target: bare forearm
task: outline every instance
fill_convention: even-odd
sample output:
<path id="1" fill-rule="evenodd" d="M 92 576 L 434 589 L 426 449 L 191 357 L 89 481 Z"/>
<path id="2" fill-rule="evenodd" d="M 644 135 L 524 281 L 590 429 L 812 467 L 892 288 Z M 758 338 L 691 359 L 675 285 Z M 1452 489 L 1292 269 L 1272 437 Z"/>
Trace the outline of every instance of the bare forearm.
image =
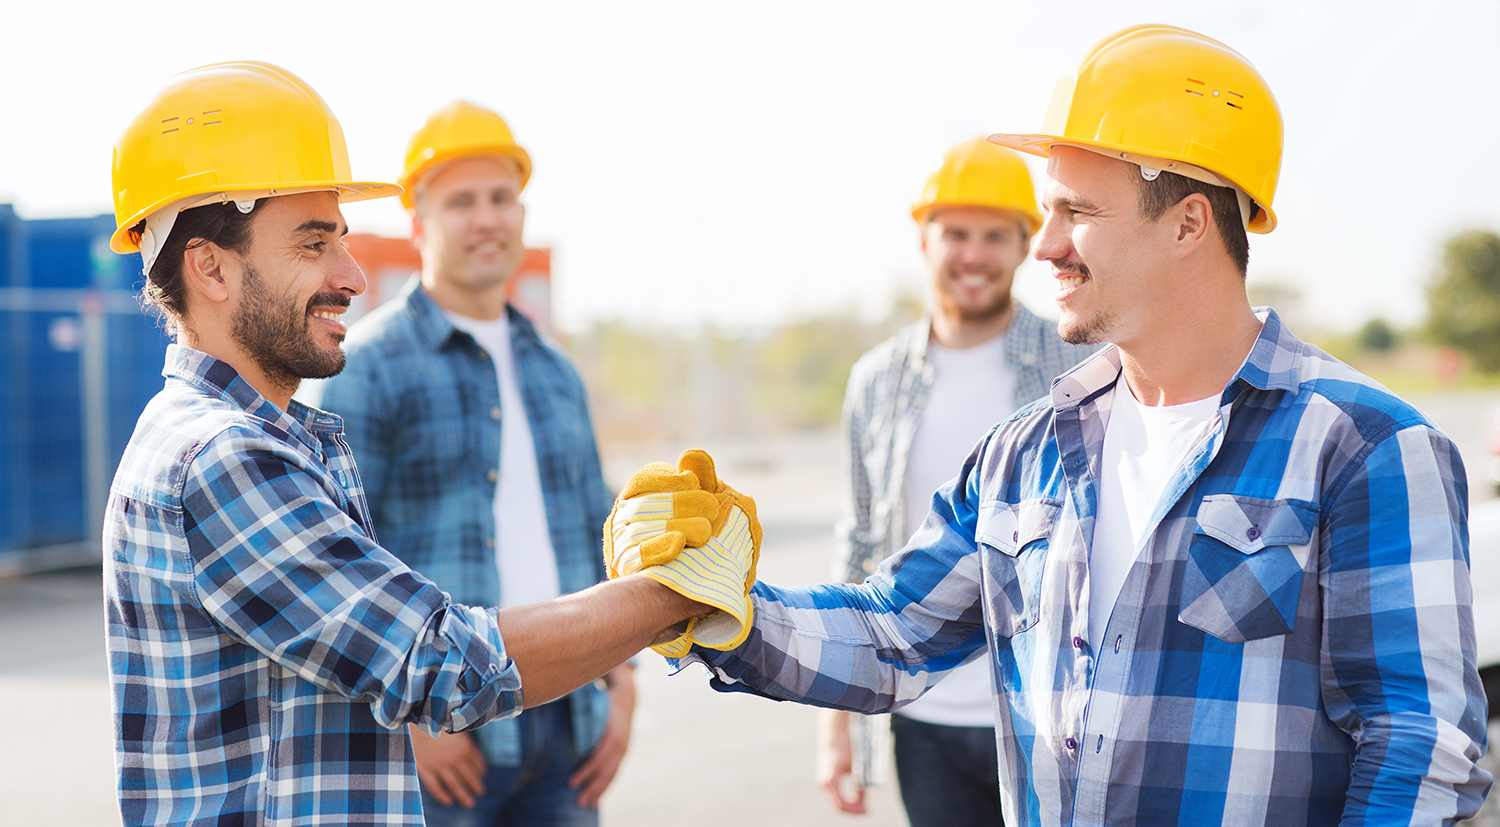
<path id="1" fill-rule="evenodd" d="M 607 673 L 652 642 L 661 630 L 708 610 L 706 606 L 690 600 L 647 577 L 626 576 L 550 601 L 500 610 L 499 625 L 508 655 L 515 661 L 520 676 L 526 709 L 555 699 Z"/>

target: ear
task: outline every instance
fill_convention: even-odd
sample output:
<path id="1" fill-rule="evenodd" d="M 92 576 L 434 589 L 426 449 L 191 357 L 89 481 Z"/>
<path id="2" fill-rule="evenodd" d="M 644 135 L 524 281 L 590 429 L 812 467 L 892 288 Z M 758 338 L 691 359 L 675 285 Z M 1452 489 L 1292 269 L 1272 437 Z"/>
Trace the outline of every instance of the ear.
<path id="1" fill-rule="evenodd" d="M 183 279 L 191 294 L 198 294 L 211 303 L 220 303 L 228 301 L 231 292 L 224 268 L 229 251 L 204 239 L 191 239 L 183 253 L 184 258 L 182 271 Z"/>
<path id="2" fill-rule="evenodd" d="M 1209 236 L 1212 230 L 1214 220 L 1211 206 L 1207 198 L 1199 193 L 1191 193 L 1176 205 L 1173 211 L 1175 240 L 1180 254 L 1187 254 L 1198 248 Z"/>
<path id="3" fill-rule="evenodd" d="M 413 207 L 409 212 L 411 223 L 410 243 L 420 254 L 424 240 L 424 225 L 420 214 L 417 208 Z"/>

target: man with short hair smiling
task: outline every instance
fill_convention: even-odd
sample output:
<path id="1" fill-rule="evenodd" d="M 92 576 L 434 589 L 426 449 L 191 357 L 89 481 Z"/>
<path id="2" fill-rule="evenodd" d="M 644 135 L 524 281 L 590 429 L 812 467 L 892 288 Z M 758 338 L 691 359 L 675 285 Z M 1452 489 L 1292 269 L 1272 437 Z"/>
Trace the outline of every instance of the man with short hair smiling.
<path id="1" fill-rule="evenodd" d="M 210 65 L 176 76 L 123 133 L 115 150 L 116 252 L 142 252 L 147 280 L 143 296 L 162 313 L 176 340 L 166 356 L 165 385 L 141 416 L 112 484 L 103 542 L 119 800 L 124 825 L 422 825 L 422 807 L 406 724 L 432 734 L 462 730 L 522 709 L 544 703 L 606 673 L 672 625 L 708 608 L 646 577 L 629 577 L 542 604 L 498 611 L 461 605 L 376 543 L 358 472 L 336 417 L 292 400 L 300 380 L 335 375 L 344 364 L 342 314 L 366 280 L 340 240 L 347 229 L 339 202 L 398 194 L 397 186 L 351 180 L 342 130 L 322 99 L 300 79 L 272 65 L 247 62 Z"/>
<path id="2" fill-rule="evenodd" d="M 435 111 L 411 138 L 401 181 L 423 270 L 397 296 L 353 325 L 347 347 L 349 366 L 322 387 L 321 406 L 343 417 L 347 439 L 362 469 L 374 526 L 386 548 L 463 603 L 504 607 L 531 603 L 584 589 L 604 579 L 598 534 L 610 507 L 581 380 L 564 354 L 538 334 L 531 321 L 508 304 L 506 289 L 522 260 L 525 208 L 520 199 L 532 171 L 532 161 L 499 114 L 458 100 Z M 591 684 L 552 704 L 469 732 L 433 738 L 414 725 L 411 730 L 428 825 L 597 824 L 599 798 L 614 776 L 627 747 L 634 701 L 632 667 L 624 664 L 606 675 L 607 693 Z"/>
<path id="3" fill-rule="evenodd" d="M 1015 272 L 1027 255 L 1031 236 L 1041 225 L 1031 176 L 1020 155 L 977 137 L 948 149 L 912 209 L 928 271 L 931 309 L 917 322 L 871 350 L 852 368 L 844 405 L 845 516 L 839 525 L 835 578 L 858 583 L 903 546 L 928 508 L 933 492 L 947 482 L 985 432 L 1025 404 L 1044 396 L 1055 378 L 1095 349 L 1065 344 L 1053 325 L 1037 317 L 1011 296 Z M 864 813 L 863 792 L 889 725 L 903 804 L 913 827 L 990 827 L 1001 823 L 990 681 L 984 659 L 977 658 L 948 674 L 934 689 L 890 718 L 853 717 L 837 710 L 820 715 L 818 778 L 835 807 L 845 812 Z"/>

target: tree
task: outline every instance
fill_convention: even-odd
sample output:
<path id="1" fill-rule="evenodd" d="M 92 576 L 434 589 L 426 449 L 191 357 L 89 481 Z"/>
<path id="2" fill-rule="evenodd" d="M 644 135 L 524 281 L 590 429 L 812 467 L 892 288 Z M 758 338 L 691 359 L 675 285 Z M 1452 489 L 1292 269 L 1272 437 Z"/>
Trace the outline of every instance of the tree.
<path id="1" fill-rule="evenodd" d="M 1441 268 L 1429 283 L 1427 332 L 1437 343 L 1450 346 L 1470 357 L 1478 368 L 1487 372 L 1500 371 L 1500 235 L 1490 231 L 1473 230 L 1461 233 L 1449 239 L 1444 246 Z"/>
<path id="2" fill-rule="evenodd" d="M 1358 335 L 1358 340 L 1360 348 L 1367 351 L 1384 352 L 1391 350 L 1397 344 L 1397 334 L 1383 318 L 1375 318 L 1368 321 L 1361 329 Z"/>

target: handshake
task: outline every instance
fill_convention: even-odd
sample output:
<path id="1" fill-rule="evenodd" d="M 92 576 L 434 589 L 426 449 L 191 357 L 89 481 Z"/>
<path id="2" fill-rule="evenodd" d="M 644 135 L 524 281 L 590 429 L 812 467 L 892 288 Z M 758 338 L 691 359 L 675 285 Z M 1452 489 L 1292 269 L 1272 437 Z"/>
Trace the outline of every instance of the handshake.
<path id="1" fill-rule="evenodd" d="M 694 644 L 725 651 L 740 645 L 748 636 L 754 613 L 748 594 L 754 582 L 762 535 L 753 500 L 724 484 L 717 477 L 711 455 L 696 449 L 681 453 L 676 470 L 665 463 L 651 463 L 631 477 L 620 494 L 603 531 L 604 564 L 611 579 L 639 572 L 694 600 L 714 609 L 664 633 L 650 648 L 667 657 L 683 657 Z"/>

